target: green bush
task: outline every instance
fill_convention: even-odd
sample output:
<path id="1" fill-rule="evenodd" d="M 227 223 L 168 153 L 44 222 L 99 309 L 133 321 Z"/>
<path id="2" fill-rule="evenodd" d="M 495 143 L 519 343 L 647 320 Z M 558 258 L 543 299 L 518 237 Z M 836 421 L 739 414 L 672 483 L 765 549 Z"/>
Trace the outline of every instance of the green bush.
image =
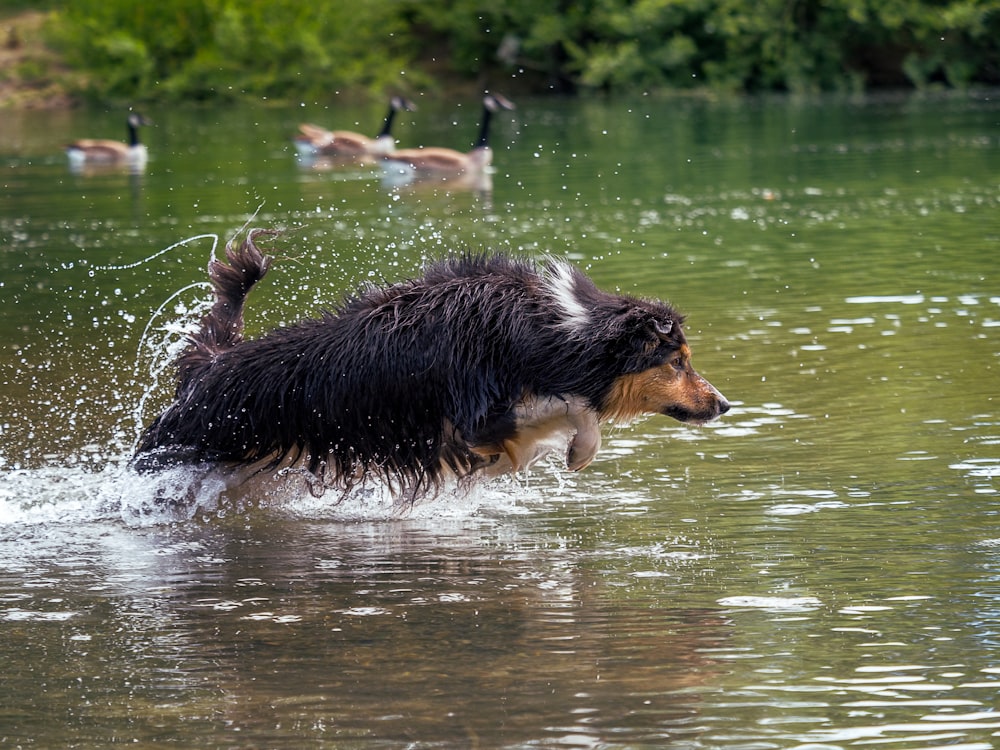
<path id="1" fill-rule="evenodd" d="M 380 91 L 399 82 L 400 71 L 411 67 L 413 41 L 393 4 L 377 0 L 355 0 L 351 3 L 309 3 L 298 0 L 166 0 L 156 3 L 137 3 L 126 0 L 73 0 L 58 16 L 53 37 L 71 61 L 90 72 L 89 94 L 97 98 L 120 99 L 184 98 L 188 99 L 231 98 L 246 94 L 261 96 L 320 95 L 336 89 Z"/>
<path id="2" fill-rule="evenodd" d="M 878 86 L 1000 84 L 1000 0 L 578 0 L 355 0 L 351 3 L 292 0 L 162 0 L 156 4 L 120 0 L 71 0 L 59 15 L 55 39 L 72 63 L 88 72 L 89 94 L 98 98 L 227 98 L 246 94 L 276 98 L 322 96 L 332 91 L 373 92 L 414 89 L 463 80 L 485 86 L 499 80 L 541 90 L 648 90 L 705 87 L 728 90 L 858 90 Z"/>

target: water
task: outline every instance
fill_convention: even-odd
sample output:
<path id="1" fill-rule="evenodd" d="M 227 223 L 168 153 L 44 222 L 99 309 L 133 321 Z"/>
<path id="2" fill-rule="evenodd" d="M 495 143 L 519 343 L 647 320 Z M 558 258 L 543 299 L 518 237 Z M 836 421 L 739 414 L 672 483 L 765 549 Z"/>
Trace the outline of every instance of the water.
<path id="1" fill-rule="evenodd" d="M 150 111 L 150 162 L 144 173 L 71 174 L 58 146 L 74 137 L 123 132 L 120 113 L 8 113 L 0 127 L 4 201 L 0 205 L 0 464 L 6 477 L 0 492 L 0 738 L 8 746 L 55 746 L 382 747 L 991 748 L 1000 736 L 1000 578 L 998 361 L 1000 213 L 1000 104 L 994 91 L 966 96 L 840 100 L 518 102 L 518 111 L 497 121 L 493 192 L 389 189 L 368 169 L 310 170 L 297 165 L 289 138 L 301 119 L 374 131 L 383 106 Z M 400 279 L 451 248 L 485 248 L 569 256 L 606 288 L 669 299 L 686 312 L 696 367 L 735 403 L 724 419 L 698 430 L 659 418 L 607 429 L 603 451 L 589 469 L 573 476 L 547 465 L 529 475 L 401 508 L 378 492 L 334 502 L 291 487 L 282 492 L 205 491 L 197 516 L 179 520 L 148 506 L 148 488 L 123 469 L 141 424 L 166 401 L 181 332 L 205 307 L 204 266 L 225 240 L 245 225 L 284 228 L 275 245 L 280 261 L 249 303 L 250 335 L 315 311 L 362 282 Z M 404 144 L 470 144 L 479 108 L 423 103 L 395 131 Z"/>

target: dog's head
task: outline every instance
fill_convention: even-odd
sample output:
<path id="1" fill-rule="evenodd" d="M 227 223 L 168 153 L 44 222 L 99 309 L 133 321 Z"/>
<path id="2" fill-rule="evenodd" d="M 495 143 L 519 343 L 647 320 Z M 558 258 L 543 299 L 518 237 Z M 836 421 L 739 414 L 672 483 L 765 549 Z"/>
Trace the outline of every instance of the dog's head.
<path id="1" fill-rule="evenodd" d="M 641 303 L 621 317 L 615 345 L 620 373 L 614 380 L 602 404 L 601 418 L 626 421 L 647 414 L 664 414 L 682 422 L 699 424 L 711 421 L 730 409 L 730 404 L 720 392 L 694 370 L 691 364 L 691 352 L 683 331 L 683 318 L 667 305 L 656 303 Z"/>

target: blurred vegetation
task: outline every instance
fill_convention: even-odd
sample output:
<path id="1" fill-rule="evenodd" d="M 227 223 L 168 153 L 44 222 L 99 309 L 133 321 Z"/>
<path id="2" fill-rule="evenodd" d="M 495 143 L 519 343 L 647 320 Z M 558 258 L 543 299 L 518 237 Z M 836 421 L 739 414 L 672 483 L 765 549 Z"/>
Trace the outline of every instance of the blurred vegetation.
<path id="1" fill-rule="evenodd" d="M 71 0 L 56 4 L 49 27 L 49 42 L 75 70 L 85 73 L 81 94 L 97 100 L 213 99 L 249 96 L 283 99 L 327 96 L 333 92 L 363 94 L 462 86 L 494 86 L 511 92 L 648 91 L 705 88 L 729 91 L 857 91 L 880 87 L 965 86 L 1000 83 L 1000 0 L 503 0 L 353 0 L 349 3 L 296 0 L 161 0 L 151 3 L 128 0 Z"/>

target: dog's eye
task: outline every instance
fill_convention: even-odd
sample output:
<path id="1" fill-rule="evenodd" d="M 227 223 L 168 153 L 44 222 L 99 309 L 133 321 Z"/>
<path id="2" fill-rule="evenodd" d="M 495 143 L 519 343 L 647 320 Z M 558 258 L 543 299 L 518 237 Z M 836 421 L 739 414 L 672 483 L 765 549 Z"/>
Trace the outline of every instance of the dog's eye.
<path id="1" fill-rule="evenodd" d="M 670 360 L 670 365 L 679 371 L 683 371 L 685 368 L 685 362 L 683 356 L 676 356 Z"/>

